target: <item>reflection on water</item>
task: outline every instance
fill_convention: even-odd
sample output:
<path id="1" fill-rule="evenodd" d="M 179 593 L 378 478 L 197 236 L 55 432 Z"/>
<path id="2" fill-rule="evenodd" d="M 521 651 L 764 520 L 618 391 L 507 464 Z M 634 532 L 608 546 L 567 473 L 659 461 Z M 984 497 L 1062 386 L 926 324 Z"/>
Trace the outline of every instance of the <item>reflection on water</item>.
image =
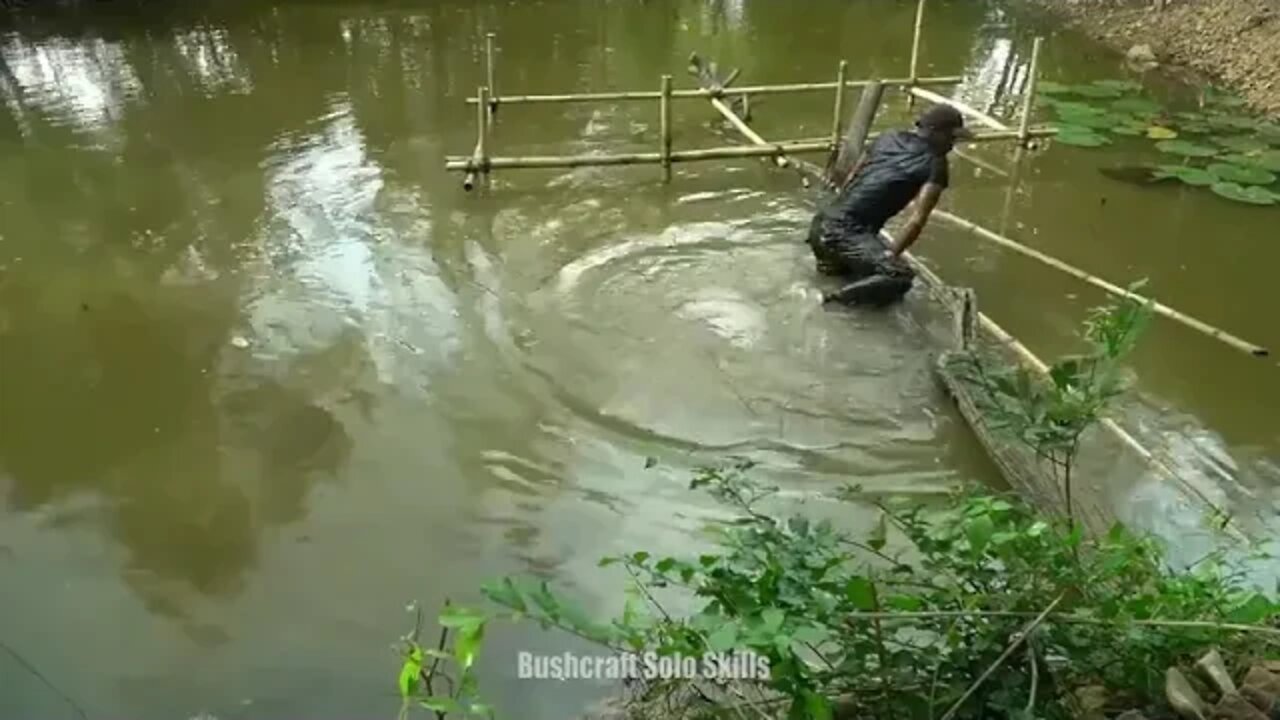
<path id="1" fill-rule="evenodd" d="M 483 32 L 499 32 L 499 86 L 508 92 L 653 87 L 664 68 L 680 77 L 690 50 L 712 55 L 757 83 L 829 77 L 836 56 L 849 57 L 853 76 L 902 75 L 913 8 L 886 0 L 813 9 L 840 22 L 812 23 L 776 2 L 676 0 L 623 4 L 580 1 L 543 4 L 435 3 L 420 8 L 342 3 L 229 4 L 149 18 L 82 12 L 11 17 L 0 44 L 0 462 L 0 639 L 26 653 L 95 716 L 350 717 L 395 711 L 385 644 L 404 630 L 401 606 L 416 597 L 430 610 L 504 571 L 532 572 L 579 591 L 592 609 L 615 609 L 619 584 L 595 567 L 599 555 L 632 550 L 687 552 L 721 509 L 686 488 L 690 468 L 734 454 L 756 458 L 786 497 L 855 525 L 871 521 L 865 508 L 829 505 L 821 495 L 854 478 L 870 492 L 932 495 L 992 472 L 930 375 L 939 320 L 921 296 L 883 314 L 824 311 L 802 236 L 811 210 L 791 177 L 755 161 L 681 167 L 668 187 L 647 167 L 499 173 L 492 192 L 463 195 L 441 159 L 471 148 L 473 112 L 461 99 L 483 81 Z M 1138 368 L 1143 393 L 1125 423 L 1176 461 L 1206 494 L 1245 506 L 1257 528 L 1274 525 L 1277 486 L 1276 381 L 1234 357 L 1162 330 Z M 954 204 L 989 224 L 1009 206 L 1016 226 L 1079 254 L 1079 265 L 1121 272 L 1161 238 L 1134 236 L 1125 216 L 1096 217 L 1098 177 L 1088 157 L 1061 148 L 1034 159 L 1018 196 L 957 160 Z M 919 247 L 949 276 L 979 287 L 985 308 L 1038 348 L 1062 348 L 1081 308 L 1061 298 L 1080 289 L 935 227 Z M 993 3 L 953 3 L 932 10 L 923 61 L 928 73 L 963 72 L 962 95 L 979 105 L 1008 110 L 1025 75 L 1027 39 Z M 651 148 L 656 139 L 654 108 L 625 104 L 507 107 L 499 113 L 494 142 L 511 155 Z M 603 689 L 585 684 L 548 693 L 515 681 L 512 651 L 566 647 L 558 637 L 516 630 L 495 634 L 484 673 L 500 703 L 531 719 L 559 717 Z M 1196 523 L 1138 465 L 1099 469 L 1131 520 L 1180 536 Z M 1233 271 L 1220 253 L 1211 262 L 1240 280 L 1210 294 L 1157 254 L 1145 265 L 1178 302 L 1195 307 L 1261 298 L 1263 262 Z M 829 98 L 762 99 L 755 111 L 766 134 L 799 138 L 827 132 Z M 67 708 L 29 676 L 0 659 L 0 717 L 63 717 Z M 720 145 L 700 104 L 676 106 L 678 145 Z M 1201 205 L 1178 210 L 1181 224 L 1239 227 L 1253 219 Z M 1046 62 L 1056 76 L 1095 72 L 1056 37 Z M 1230 324 L 1260 341 L 1280 342 L 1263 314 L 1240 311 Z M 1108 208 L 1127 206 L 1147 223 L 1155 201 L 1116 189 Z M 1184 380 L 1208 364 L 1223 380 L 1214 389 Z M 1093 236 L 1054 230 L 1066 216 L 1090 222 Z M 896 99 L 885 117 L 906 119 Z"/>

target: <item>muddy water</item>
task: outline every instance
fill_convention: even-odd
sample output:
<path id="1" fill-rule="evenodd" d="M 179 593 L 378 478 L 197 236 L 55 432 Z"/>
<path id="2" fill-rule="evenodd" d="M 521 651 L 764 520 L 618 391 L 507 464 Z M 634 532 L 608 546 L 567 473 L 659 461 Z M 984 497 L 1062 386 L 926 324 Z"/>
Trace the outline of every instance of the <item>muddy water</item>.
<path id="1" fill-rule="evenodd" d="M 390 642 L 409 627 L 403 604 L 415 598 L 431 611 L 500 572 L 533 572 L 561 583 L 602 613 L 619 605 L 619 578 L 594 567 L 599 555 L 627 550 L 686 551 L 716 507 L 685 489 L 690 468 L 734 454 L 754 458 L 792 501 L 857 525 L 873 516 L 857 506 L 834 506 L 820 495 L 851 479 L 870 490 L 928 496 L 993 472 L 930 378 L 933 313 L 921 297 L 885 314 L 828 313 L 817 306 L 813 265 L 799 241 L 811 208 L 793 175 L 750 161 L 680 166 L 670 186 L 653 167 L 499 173 L 489 191 L 465 195 L 442 161 L 474 145 L 473 113 L 462 100 L 483 82 L 483 32 L 499 33 L 498 87 L 511 93 L 655 88 L 663 71 L 682 77 L 690 50 L 711 54 L 757 83 L 829 78 L 841 56 L 855 76 L 902 74 L 913 9 L 889 0 L 808 3 L 803 13 L 774 2 L 582 2 L 233 4 L 154 17 L 80 12 L 7 24 L 0 46 L 0 609 L 0 638 L 96 718 L 388 717 L 397 709 Z M 951 207 L 1121 283 L 1145 274 L 1162 300 L 1263 344 L 1280 347 L 1271 279 L 1280 257 L 1273 209 L 1234 206 L 1207 193 L 1141 189 L 1105 180 L 1097 168 L 1141 157 L 1123 146 L 1101 153 L 1056 147 L 1023 161 L 1019 185 L 956 160 Z M 1280 478 L 1280 369 L 1159 321 L 1135 363 L 1139 391 L 1123 412 L 1129 425 L 1210 493 L 1262 524 L 1273 518 Z M 950 279 L 978 287 L 984 309 L 1044 355 L 1064 350 L 1096 291 L 937 224 L 918 250 Z M 965 74 L 961 94 L 1002 108 L 1001 77 L 1024 64 L 1030 26 L 985 3 L 939 3 L 928 25 L 923 60 L 928 72 Z M 657 109 L 641 103 L 502 108 L 495 147 L 516 155 L 654 148 Z M 558 718 L 602 690 L 591 682 L 545 686 L 516 680 L 515 650 L 575 647 L 556 635 L 511 628 L 492 634 L 484 681 L 500 706 L 525 718 Z M 1168 509 L 1168 490 L 1129 459 L 1107 457 L 1120 513 L 1140 524 L 1178 534 L 1194 522 Z M 75 717 L 66 703 L 7 654 L 0 654 L 0 717 Z M 814 137 L 829 132 L 829 96 L 755 102 L 765 136 Z M 1052 36 L 1045 71 L 1064 80 L 1119 72 L 1112 59 L 1075 37 Z M 708 107 L 691 101 L 675 107 L 677 147 L 720 145 Z M 973 151 L 990 162 L 1009 160 L 1000 149 Z"/>

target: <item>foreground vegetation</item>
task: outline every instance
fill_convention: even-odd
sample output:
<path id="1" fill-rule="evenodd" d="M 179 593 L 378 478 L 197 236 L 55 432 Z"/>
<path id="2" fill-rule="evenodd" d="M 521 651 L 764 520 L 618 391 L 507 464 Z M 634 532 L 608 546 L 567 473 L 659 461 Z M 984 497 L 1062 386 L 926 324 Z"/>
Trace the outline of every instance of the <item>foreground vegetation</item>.
<path id="1" fill-rule="evenodd" d="M 600 561 L 624 568 L 631 581 L 625 606 L 618 617 L 595 620 L 547 584 L 508 577 L 483 588 L 493 610 L 449 606 L 440 615 L 441 635 L 433 648 L 420 645 L 418 627 L 405 641 L 400 683 L 404 715 L 417 706 L 443 717 L 492 717 L 476 686 L 475 663 L 487 628 L 496 620 L 531 620 L 591 641 L 609 652 L 693 658 L 740 652 L 767 660 L 767 677 L 716 682 L 703 678 L 635 678 L 627 681 L 621 704 L 630 717 L 814 718 L 1058 720 L 1107 709 L 1166 712 L 1167 669 L 1188 666 L 1210 649 L 1220 651 L 1231 675 L 1261 659 L 1280 656 L 1280 605 L 1246 584 L 1243 571 L 1219 550 L 1184 568 L 1169 568 L 1156 541 L 1116 526 L 1102 535 L 1089 535 L 1071 514 L 1071 473 L 1081 436 L 1122 388 L 1120 364 L 1146 323 L 1147 306 L 1129 299 L 1091 313 L 1083 334 L 1089 350 L 1057 362 L 1043 381 L 975 357 L 968 368 L 984 394 L 985 411 L 1048 464 L 1066 499 L 1064 516 L 1040 514 L 1017 499 L 970 487 L 933 506 L 881 502 L 847 486 L 839 495 L 880 509 L 880 523 L 865 537 L 799 515 L 781 516 L 764 510 L 775 489 L 752 478 L 750 462 L 734 462 L 697 471 L 689 488 L 709 493 L 734 511 L 734 518 L 715 527 L 716 550 L 691 557 L 655 557 L 643 551 Z"/>

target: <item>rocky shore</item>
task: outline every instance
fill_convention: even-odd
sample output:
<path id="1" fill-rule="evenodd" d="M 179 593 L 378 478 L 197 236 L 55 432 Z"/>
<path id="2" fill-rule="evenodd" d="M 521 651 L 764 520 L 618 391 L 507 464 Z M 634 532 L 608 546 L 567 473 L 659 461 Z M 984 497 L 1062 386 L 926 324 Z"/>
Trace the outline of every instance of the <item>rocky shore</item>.
<path id="1" fill-rule="evenodd" d="M 1093 36 L 1140 59 L 1152 57 L 1161 64 L 1185 67 L 1210 78 L 1240 94 L 1256 109 L 1280 117 L 1280 0 L 1031 0 L 1036 4 L 1054 13 Z"/>

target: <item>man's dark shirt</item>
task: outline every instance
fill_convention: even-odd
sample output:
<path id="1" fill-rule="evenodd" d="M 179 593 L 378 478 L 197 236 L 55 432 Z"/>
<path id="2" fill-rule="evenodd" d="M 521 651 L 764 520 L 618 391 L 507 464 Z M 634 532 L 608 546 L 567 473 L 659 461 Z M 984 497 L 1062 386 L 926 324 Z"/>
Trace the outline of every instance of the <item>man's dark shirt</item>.
<path id="1" fill-rule="evenodd" d="M 849 231 L 876 233 L 894 216 L 903 210 L 917 195 L 923 185 L 930 181 L 946 189 L 949 182 L 949 166 L 946 156 L 937 154 L 923 138 L 913 131 L 901 130 L 882 134 L 867 151 L 866 161 L 861 170 L 835 199 L 822 210 L 824 226 Z"/>

